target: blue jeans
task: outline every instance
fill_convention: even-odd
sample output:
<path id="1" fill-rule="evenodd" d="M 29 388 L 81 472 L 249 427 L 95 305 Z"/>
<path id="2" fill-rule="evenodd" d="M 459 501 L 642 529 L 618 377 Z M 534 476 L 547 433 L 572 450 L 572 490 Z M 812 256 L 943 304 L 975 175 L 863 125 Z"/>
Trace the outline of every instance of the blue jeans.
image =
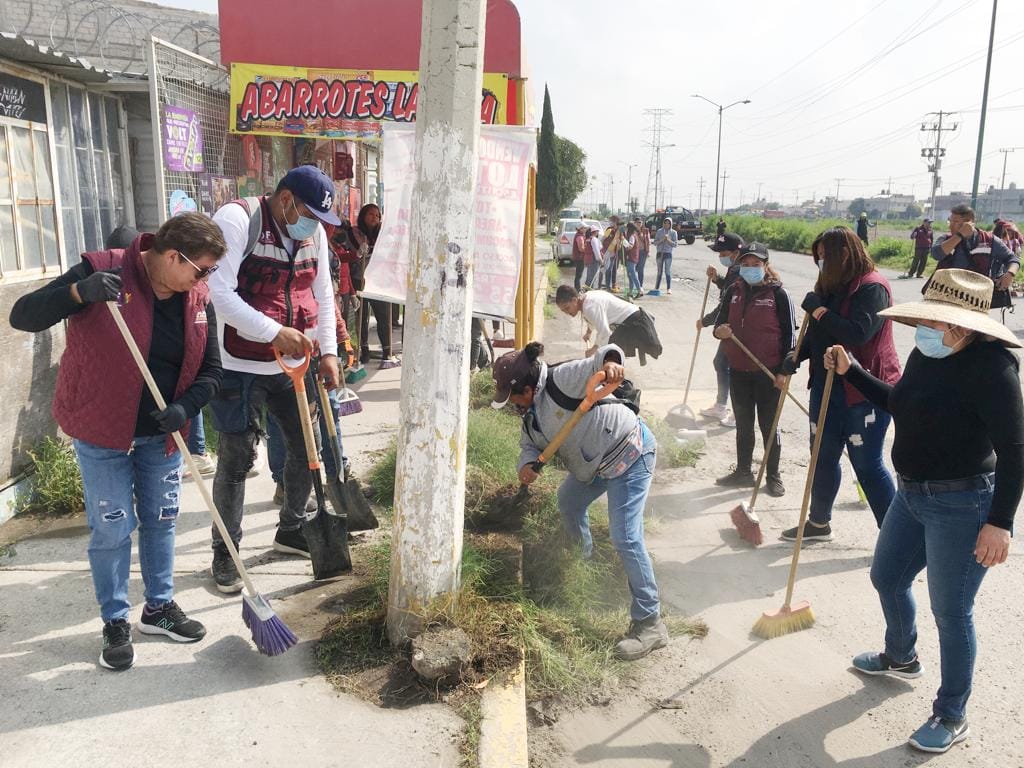
<path id="1" fill-rule="evenodd" d="M 630 613 L 633 620 L 642 620 L 660 613 L 659 597 L 652 563 L 644 542 L 643 515 L 656 461 L 657 443 L 651 432 L 643 425 L 643 453 L 625 473 L 611 481 L 596 477 L 589 483 L 583 483 L 569 474 L 558 489 L 558 500 L 564 528 L 571 539 L 580 544 L 584 557 L 590 557 L 593 546 L 589 523 L 588 509 L 591 503 L 608 491 L 609 530 L 612 543 L 624 566 L 632 599 Z"/>
<path id="2" fill-rule="evenodd" d="M 596 287 L 595 282 L 601 265 L 595 261 L 586 266 L 586 283 L 587 287 L 592 288 Z"/>
<path id="3" fill-rule="evenodd" d="M 643 288 L 644 276 L 644 270 L 648 255 L 648 253 L 645 249 L 640 251 L 639 259 L 636 265 L 636 271 L 640 287 Z"/>
<path id="4" fill-rule="evenodd" d="M 987 570 L 975 560 L 974 551 L 977 535 L 987 520 L 994 488 L 989 475 L 986 488 L 946 493 L 922 493 L 899 490 L 885 517 L 877 543 L 871 571 L 872 583 L 878 593 L 886 623 L 885 653 L 897 663 L 909 662 L 917 656 L 916 606 L 911 589 L 916 576 L 927 566 L 928 594 L 939 634 L 941 681 L 933 706 L 934 716 L 956 720 L 963 720 L 971 690 L 976 651 L 973 611 L 975 597 Z"/>
<path id="5" fill-rule="evenodd" d="M 730 385 L 730 366 L 728 358 L 726 354 L 724 342 L 721 342 L 714 358 L 713 365 L 716 372 L 717 384 L 717 395 L 716 404 L 722 407 L 727 406 L 729 401 Z"/>
<path id="6" fill-rule="evenodd" d="M 202 411 L 201 410 L 191 422 L 187 444 L 189 453 L 193 455 L 206 455 L 205 431 L 204 420 Z"/>
<path id="7" fill-rule="evenodd" d="M 891 421 L 890 414 L 865 401 L 850 406 L 846 405 L 846 395 L 841 380 L 837 380 L 833 388 L 826 416 L 823 438 L 813 481 L 809 518 L 820 526 L 830 522 L 834 503 L 842 478 L 840 462 L 844 448 L 848 451 L 849 458 L 879 527 L 892 501 L 896 491 L 892 476 L 883 461 L 884 438 Z M 824 383 L 815 382 L 811 389 L 809 407 L 812 419 L 817 418 L 823 394 Z M 816 423 L 811 420 L 811 444 L 816 430 Z"/>
<path id="8" fill-rule="evenodd" d="M 611 289 L 617 286 L 619 259 L 618 255 L 606 254 L 606 261 L 605 270 L 603 275 L 604 287 Z"/>
<path id="9" fill-rule="evenodd" d="M 640 289 L 640 282 L 637 273 L 637 265 L 627 259 L 625 263 L 629 284 L 630 291 L 638 292 Z"/>
<path id="10" fill-rule="evenodd" d="M 128 587 L 131 559 L 131 533 L 139 527 L 139 559 L 146 603 L 155 608 L 173 599 L 173 569 L 176 520 L 179 512 L 180 471 L 182 458 L 178 451 L 168 457 L 166 453 L 167 435 L 135 438 L 132 449 L 128 452 L 104 448 L 79 440 L 73 442 L 81 472 L 88 525 L 91 531 L 88 553 L 95 592 L 103 622 L 127 618 L 129 612 Z"/>
<path id="11" fill-rule="evenodd" d="M 663 274 L 664 276 L 667 290 L 671 289 L 671 275 L 672 253 L 658 253 L 656 257 L 657 265 L 657 272 L 655 290 L 659 290 Z"/>
<path id="12" fill-rule="evenodd" d="M 286 447 L 282 431 L 275 417 L 268 412 L 267 416 L 268 452 L 268 462 L 274 483 L 282 483 L 286 458 Z M 333 478 L 340 474 L 337 469 L 333 452 L 330 448 L 329 437 L 324 419 L 319 419 L 321 442 L 321 457 L 327 477 Z M 344 454 L 340 424 L 340 395 L 336 390 L 328 392 L 336 427 L 338 450 L 344 465 L 349 464 Z"/>

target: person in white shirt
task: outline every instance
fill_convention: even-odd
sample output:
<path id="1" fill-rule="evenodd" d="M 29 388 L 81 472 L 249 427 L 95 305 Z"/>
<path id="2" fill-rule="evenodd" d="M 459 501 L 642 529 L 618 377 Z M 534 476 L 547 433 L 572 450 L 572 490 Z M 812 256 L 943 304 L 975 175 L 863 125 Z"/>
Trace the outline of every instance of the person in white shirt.
<path id="1" fill-rule="evenodd" d="M 588 229 L 588 244 L 589 252 L 585 261 L 587 269 L 586 280 L 586 284 L 588 288 L 592 288 L 602 266 L 604 261 L 604 257 L 602 253 L 602 245 L 600 237 L 600 231 L 595 228 Z"/>
<path id="2" fill-rule="evenodd" d="M 652 319 L 642 308 L 604 291 L 591 291 L 581 294 L 569 285 L 560 285 L 556 292 L 556 303 L 560 310 L 571 317 L 575 317 L 581 313 L 588 327 L 583 337 L 585 342 L 593 342 L 586 353 L 589 357 L 597 349 L 609 344 L 618 345 L 628 357 L 639 356 L 640 365 L 646 365 L 646 354 L 658 359 L 663 349 Z"/>
<path id="3" fill-rule="evenodd" d="M 220 390 L 210 405 L 220 434 L 218 463 L 213 488 L 214 501 L 236 546 L 240 542 L 246 476 L 255 459 L 257 443 L 262 432 L 260 415 L 264 407 L 275 417 L 284 434 L 287 455 L 284 472 L 284 499 L 273 547 L 277 551 L 310 557 L 301 527 L 312 484 L 293 385 L 275 361 L 274 350 L 287 357 L 300 358 L 318 342 L 321 359 L 319 374 L 331 390 L 339 383 L 334 300 L 326 235 L 321 223 L 340 224 L 334 210 L 334 183 L 315 166 L 302 166 L 287 173 L 272 195 L 236 200 L 222 207 L 213 217 L 223 233 L 228 248 L 218 271 L 210 276 L 210 293 L 220 321 L 217 328 L 224 374 Z M 213 573 L 218 589 L 227 593 L 240 591 L 242 583 L 217 529 L 213 528 Z"/>

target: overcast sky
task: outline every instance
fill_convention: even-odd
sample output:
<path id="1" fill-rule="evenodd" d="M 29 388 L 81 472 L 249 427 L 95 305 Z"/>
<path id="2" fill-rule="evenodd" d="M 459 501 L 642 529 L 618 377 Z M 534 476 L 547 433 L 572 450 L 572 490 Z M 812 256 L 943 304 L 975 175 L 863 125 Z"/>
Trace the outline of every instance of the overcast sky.
<path id="1" fill-rule="evenodd" d="M 724 112 L 722 159 L 727 207 L 752 200 L 760 185 L 764 198 L 787 202 L 835 193 L 837 176 L 841 198 L 878 193 L 892 176 L 892 191 L 926 197 L 931 184 L 920 151 L 926 136 L 920 129 L 928 111 L 956 111 L 957 132 L 944 136 L 943 192 L 971 189 L 992 2 L 988 0 L 848 0 L 842 2 L 724 0 L 698 4 L 667 0 L 515 0 L 522 18 L 527 60 L 539 116 L 544 84 L 550 87 L 557 133 L 578 142 L 588 154 L 588 169 L 606 200 L 609 175 L 615 178 L 615 205 L 624 206 L 630 162 L 633 191 L 643 207 L 650 163 L 644 108 L 666 108 L 664 143 L 677 145 L 662 151 L 664 186 L 676 204 L 696 206 L 699 177 L 705 178 L 705 206 L 714 187 L 718 111 L 709 103 L 689 96 L 695 92 L 721 104 L 751 99 Z M 1007 179 L 1024 187 L 1024 1 L 1004 0 L 999 7 L 980 188 L 999 183 L 1003 158 L 998 148 L 1022 147 L 1008 156 Z M 216 12 L 216 0 L 165 0 L 165 4 Z"/>

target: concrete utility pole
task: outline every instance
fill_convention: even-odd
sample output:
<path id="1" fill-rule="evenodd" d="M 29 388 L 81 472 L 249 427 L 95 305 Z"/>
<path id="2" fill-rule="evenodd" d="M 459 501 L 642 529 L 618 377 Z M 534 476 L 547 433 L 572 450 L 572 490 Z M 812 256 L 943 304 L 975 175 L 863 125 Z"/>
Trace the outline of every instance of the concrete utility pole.
<path id="1" fill-rule="evenodd" d="M 990 31 L 981 107 L 975 165 L 973 178 L 971 200 L 971 207 L 976 209 L 983 151 L 985 126 L 986 122 L 988 97 L 997 13 L 997 0 L 993 0 Z"/>
<path id="2" fill-rule="evenodd" d="M 1017 149 L 1022 149 L 1022 147 L 1013 147 L 1011 148 L 1001 148 L 997 151 L 1003 153 L 1004 157 L 1000 184 L 999 189 L 997 208 L 998 208 L 997 217 L 1002 215 L 1003 191 L 1005 187 L 1006 174 L 1008 154 L 1013 152 Z"/>
<path id="3" fill-rule="evenodd" d="M 401 645 L 422 631 L 425 610 L 435 599 L 453 596 L 460 583 L 463 540 L 467 419 L 469 403 L 468 356 L 473 288 L 473 214 L 476 191 L 486 0 L 423 0 L 420 65 L 421 89 L 416 125 L 416 178 L 411 209 L 412 252 L 408 282 L 406 343 L 402 371 L 394 519 L 387 618 L 387 634 L 392 645 Z"/>
<path id="4" fill-rule="evenodd" d="M 705 183 L 705 179 L 701 176 L 698 181 L 699 185 L 697 213 L 698 216 L 702 215 L 703 205 L 703 187 Z"/>
<path id="5" fill-rule="evenodd" d="M 955 123 L 950 127 L 943 127 L 943 118 L 951 116 L 955 113 L 941 111 L 929 113 L 929 115 L 937 115 L 937 122 L 930 124 L 922 123 L 921 132 L 935 132 L 935 146 L 923 148 L 920 153 L 922 157 L 931 161 L 927 170 L 933 175 L 929 215 L 933 220 L 936 216 L 935 205 L 937 190 L 941 185 L 941 179 L 939 175 L 942 165 L 942 159 L 945 155 L 945 148 L 941 146 L 943 132 L 952 132 L 956 130 L 959 124 Z"/>
<path id="6" fill-rule="evenodd" d="M 835 178 L 836 184 L 835 208 L 834 212 L 834 216 L 838 217 L 839 213 L 839 195 L 840 185 L 843 179 L 841 178 Z"/>
<path id="7" fill-rule="evenodd" d="M 725 212 L 725 183 L 728 176 L 727 171 L 724 170 L 720 178 L 721 182 L 721 211 Z M 718 203 L 716 199 L 716 214 L 719 212 Z M 716 181 L 716 198 L 718 194 L 718 185 Z"/>

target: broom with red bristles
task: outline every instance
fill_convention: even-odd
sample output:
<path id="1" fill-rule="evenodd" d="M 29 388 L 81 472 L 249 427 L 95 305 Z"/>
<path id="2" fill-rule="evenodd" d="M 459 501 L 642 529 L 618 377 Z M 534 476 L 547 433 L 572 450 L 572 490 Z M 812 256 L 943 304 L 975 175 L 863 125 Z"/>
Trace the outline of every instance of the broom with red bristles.
<path id="1" fill-rule="evenodd" d="M 809 602 L 803 601 L 794 605 L 792 601 L 796 574 L 802 545 L 804 529 L 808 516 L 810 498 L 816 465 L 824 432 L 824 426 L 836 369 L 830 368 L 827 373 L 822 401 L 819 411 L 808 469 L 801 512 L 799 520 L 784 604 L 778 611 L 765 612 L 755 624 L 752 630 L 753 634 L 764 639 L 770 639 L 812 627 L 815 621 Z"/>
<path id="2" fill-rule="evenodd" d="M 750 502 L 742 502 L 730 511 L 731 520 L 741 538 L 756 546 L 763 544 L 763 535 L 758 517 L 755 510 L 756 501 L 765 473 L 768 460 L 773 443 L 766 443 L 763 459 L 761 463 Z M 791 376 L 787 376 L 781 389 L 771 428 L 768 434 L 774 436 L 778 428 L 782 412 L 789 390 Z M 796 354 L 799 354 L 810 316 L 808 312 L 804 316 L 795 345 Z"/>
<path id="3" fill-rule="evenodd" d="M 275 613 L 267 600 L 256 592 L 235 546 L 218 512 L 205 482 L 197 469 L 180 432 L 176 431 L 171 434 L 200 491 L 228 551 L 243 581 L 247 594 L 243 594 L 243 621 L 251 632 L 254 644 L 261 653 L 270 656 L 282 654 L 297 643 L 297 638 Z M 127 326 L 116 302 L 107 302 L 108 308 L 159 409 L 164 410 L 167 405 L 130 330 Z"/>

